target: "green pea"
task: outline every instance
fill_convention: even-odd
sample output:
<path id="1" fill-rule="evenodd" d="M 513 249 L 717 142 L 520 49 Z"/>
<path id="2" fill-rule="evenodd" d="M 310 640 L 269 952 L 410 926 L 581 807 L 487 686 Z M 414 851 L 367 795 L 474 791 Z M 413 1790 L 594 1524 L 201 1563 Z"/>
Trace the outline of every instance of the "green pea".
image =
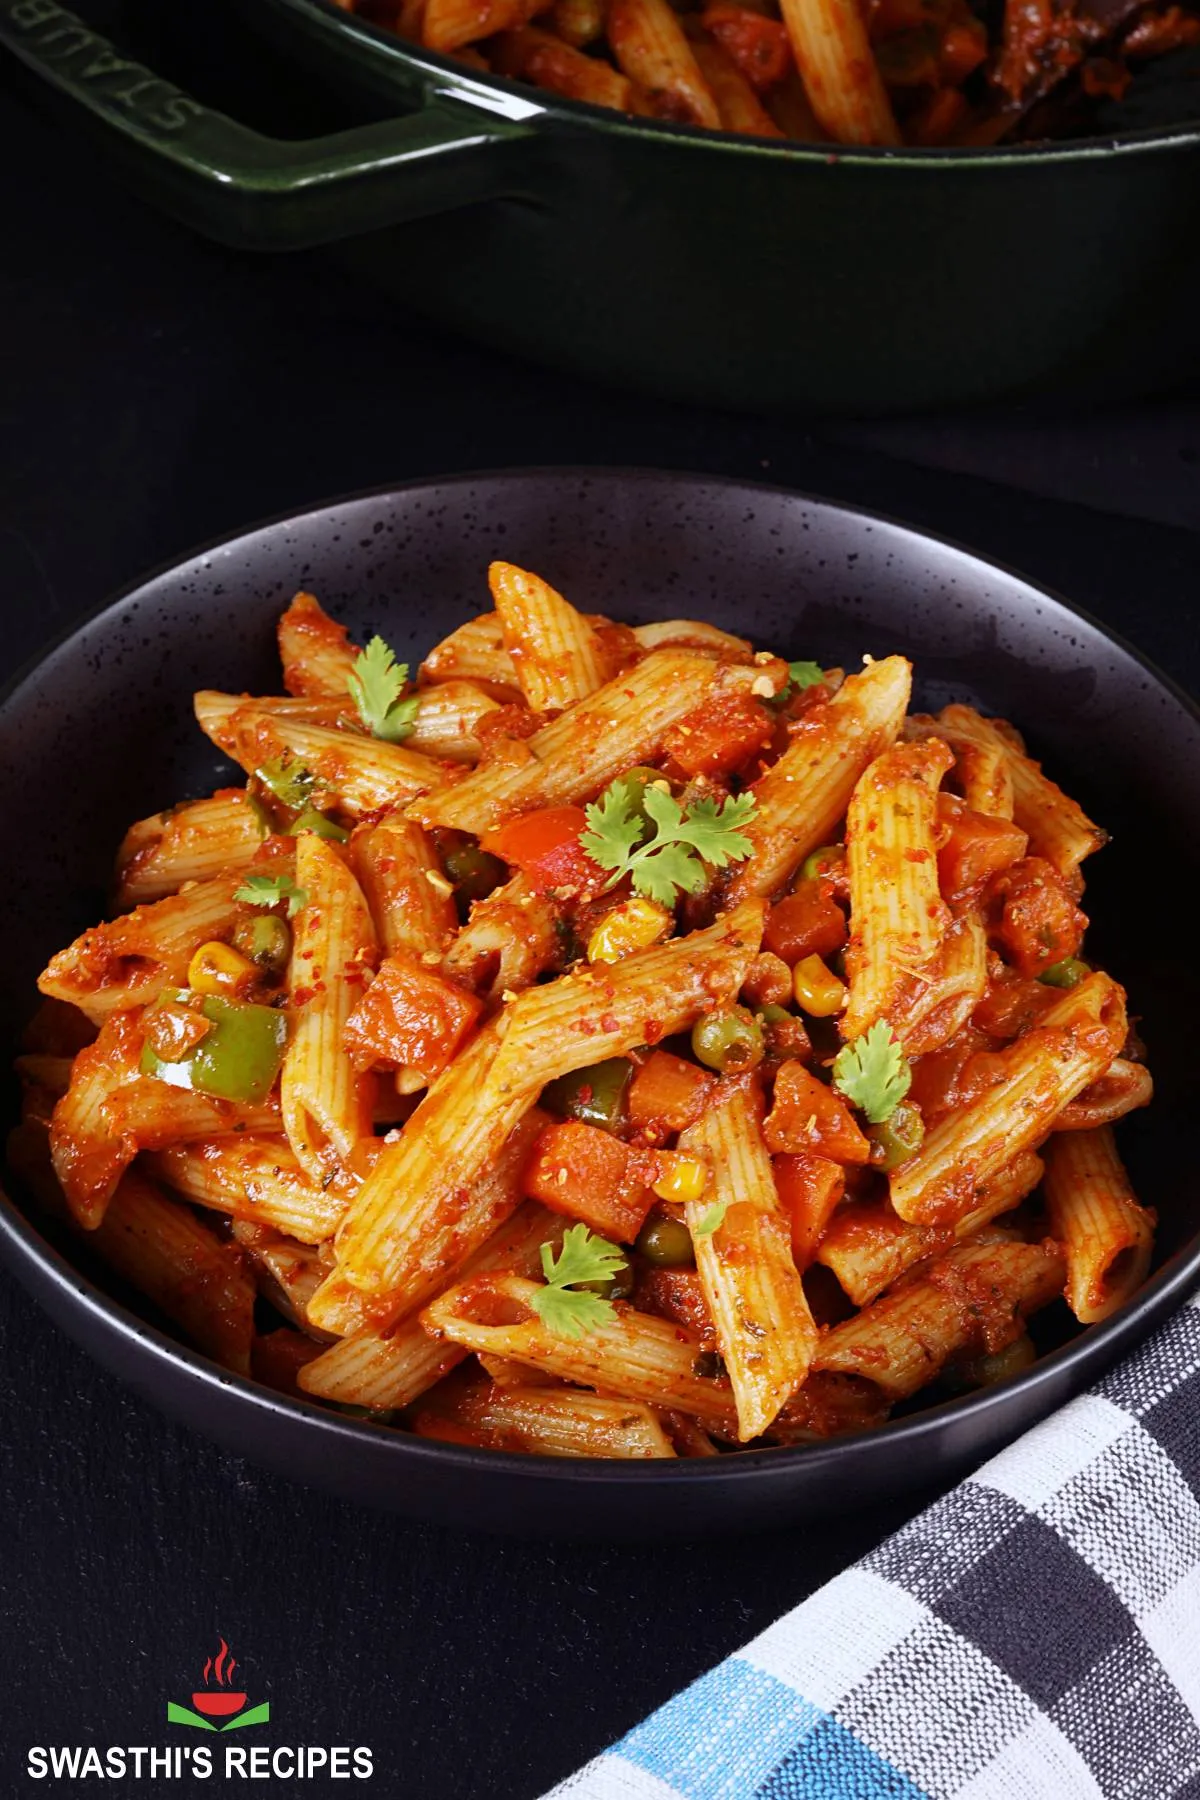
<path id="1" fill-rule="evenodd" d="M 704 1015 L 694 1025 L 691 1035 L 693 1053 L 702 1064 L 720 1073 L 735 1073 L 755 1067 L 762 1061 L 765 1049 L 763 1031 L 757 1020 L 745 1007 L 737 1006 Z"/>
<path id="2" fill-rule="evenodd" d="M 821 846 L 808 855 L 801 866 L 800 880 L 823 879 L 836 879 L 843 873 L 845 862 L 845 847 L 840 844 Z"/>
<path id="3" fill-rule="evenodd" d="M 619 1131 L 626 1122 L 627 1092 L 634 1068 L 628 1059 L 618 1056 L 560 1077 L 547 1086 L 543 1094 L 544 1103 L 562 1117 L 575 1119 L 614 1132 Z"/>
<path id="4" fill-rule="evenodd" d="M 468 841 L 444 850 L 442 859 L 448 878 L 454 883 L 458 896 L 467 903 L 483 899 L 508 879 L 505 865 L 499 858 L 481 849 L 477 844 Z"/>
<path id="5" fill-rule="evenodd" d="M 625 1257 L 621 1268 L 608 1278 L 590 1282 L 581 1282 L 574 1285 L 582 1289 L 599 1294 L 603 1297 L 612 1300 L 629 1298 L 633 1294 L 636 1284 L 636 1271 L 631 1261 Z"/>
<path id="6" fill-rule="evenodd" d="M 1091 967 L 1086 961 L 1075 957 L 1069 957 L 1054 964 L 1044 970 L 1039 978 L 1043 984 L 1062 989 L 1072 989 L 1092 972 Z"/>
<path id="7" fill-rule="evenodd" d="M 636 1241 L 636 1248 L 647 1261 L 659 1267 L 682 1267 L 694 1264 L 694 1252 L 690 1233 L 684 1222 L 659 1214 L 651 1217 L 643 1227 Z"/>
<path id="8" fill-rule="evenodd" d="M 920 1147 L 925 1135 L 924 1119 L 916 1104 L 900 1103 L 886 1121 L 870 1126 L 867 1133 L 872 1145 L 870 1159 L 872 1166 L 888 1172 L 910 1159 Z"/>
<path id="9" fill-rule="evenodd" d="M 286 921 L 273 913 L 261 913 L 240 920 L 234 929 L 233 942 L 236 948 L 267 973 L 278 975 L 286 968 L 291 954 L 292 934 Z"/>

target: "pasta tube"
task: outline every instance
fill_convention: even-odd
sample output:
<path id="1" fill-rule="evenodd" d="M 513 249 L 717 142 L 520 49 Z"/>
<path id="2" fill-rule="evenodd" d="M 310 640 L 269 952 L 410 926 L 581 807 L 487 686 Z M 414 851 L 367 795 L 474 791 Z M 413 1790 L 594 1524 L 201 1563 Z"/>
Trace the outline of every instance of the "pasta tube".
<path id="1" fill-rule="evenodd" d="M 367 817 L 408 802 L 445 781 L 445 771 L 438 762 L 406 746 L 277 713 L 251 699 L 204 691 L 195 696 L 196 717 L 207 735 L 250 774 L 273 762 L 299 763 L 325 788 L 335 794 L 338 806 L 353 819 Z"/>
<path id="2" fill-rule="evenodd" d="M 972 1208 L 974 1192 L 1020 1152 L 1035 1147 L 1048 1134 L 1062 1108 L 1109 1067 L 1126 1036 L 1124 992 L 1105 974 L 1096 972 L 1068 993 L 1042 1016 L 1039 1025 L 996 1056 L 1004 1076 L 977 1099 L 939 1121 L 913 1157 L 893 1172 L 890 1183 L 892 1205 L 901 1217 L 916 1223 L 952 1224 Z"/>
<path id="3" fill-rule="evenodd" d="M 911 666 L 903 657 L 888 657 L 848 678 L 826 706 L 816 708 L 800 721 L 794 738 L 782 755 L 750 789 L 757 803 L 755 816 L 740 828 L 753 845 L 750 857 L 738 865 L 728 890 L 731 901 L 776 893 L 810 852 L 827 841 L 845 813 L 856 784 L 866 767 L 896 739 L 903 721 L 911 687 Z"/>
<path id="4" fill-rule="evenodd" d="M 707 1161 L 712 1174 L 703 1194 L 686 1205 L 685 1216 L 692 1235 L 697 1269 L 735 1396 L 740 1441 L 760 1436 L 807 1373 L 819 1337 L 791 1253 L 791 1223 L 779 1206 L 770 1160 L 761 1135 L 761 1100 L 744 1085 L 738 1085 L 712 1106 L 677 1140 L 680 1152 Z M 726 1209 L 716 1230 L 701 1231 L 713 1207 Z"/>
<path id="5" fill-rule="evenodd" d="M 937 787 L 954 760 L 948 747 L 935 739 L 920 743 L 896 744 L 874 760 L 860 777 L 848 806 L 846 844 L 851 903 L 851 935 L 846 955 L 850 999 L 840 1024 L 844 1038 L 851 1041 L 884 1016 L 905 980 L 933 958 L 945 932 L 949 914 L 939 894 L 935 831 Z"/>
<path id="6" fill-rule="evenodd" d="M 193 1202 L 237 1217 L 270 1225 L 305 1244 L 318 1245 L 332 1235 L 345 1209 L 347 1197 L 344 1187 L 313 1185 L 284 1139 L 244 1137 L 170 1147 L 151 1158 L 151 1171 Z"/>
<path id="7" fill-rule="evenodd" d="M 494 1386 L 464 1394 L 448 1415 L 451 1421 L 487 1447 L 553 1456 L 632 1460 L 675 1457 L 676 1451 L 656 1411 L 643 1403 L 539 1386 L 501 1388 Z M 413 1427 L 419 1436 L 442 1436 L 444 1414 L 419 1414 Z"/>
<path id="8" fill-rule="evenodd" d="M 1002 1239 L 962 1246 L 936 1261 L 925 1278 L 905 1284 L 862 1309 L 860 1313 L 829 1331 L 820 1343 L 814 1368 L 856 1376 L 873 1384 L 893 1403 L 911 1395 L 935 1378 L 953 1355 L 979 1348 L 995 1354 L 1021 1334 L 1027 1317 L 1061 1293 L 1065 1267 L 1061 1251 L 1051 1240 L 1037 1245 Z"/>
<path id="9" fill-rule="evenodd" d="M 293 950 L 289 971 L 289 993 L 296 1020 L 282 1068 L 280 1092 L 283 1123 L 292 1149 L 312 1180 L 319 1183 L 348 1158 L 357 1140 L 372 1135 L 373 1077 L 356 1073 L 342 1045 L 342 1031 L 376 961 L 377 947 L 369 911 L 360 889 L 335 849 L 319 836 L 303 832 L 296 841 L 296 883 L 308 898 L 295 920 Z"/>
<path id="10" fill-rule="evenodd" d="M 1154 1212 L 1139 1205 L 1109 1126 L 1054 1135 L 1046 1148 L 1045 1193 L 1052 1232 L 1063 1242 L 1066 1259 L 1066 1298 L 1074 1314 L 1085 1325 L 1107 1318 L 1142 1284 L 1148 1272 L 1156 1222 Z"/>
<path id="11" fill-rule="evenodd" d="M 346 629 L 330 617 L 312 594 L 302 591 L 296 594 L 278 622 L 277 635 L 285 688 L 290 695 L 347 700 L 349 678 L 354 668 L 358 649 L 349 641 Z"/>
<path id="12" fill-rule="evenodd" d="M 700 1340 L 677 1324 L 618 1305 L 612 1317 L 577 1339 L 560 1338 L 543 1325 L 531 1306 L 540 1284 L 514 1276 L 481 1276 L 452 1289 L 426 1308 L 422 1316 L 427 1331 L 478 1353 L 497 1354 L 553 1373 L 568 1381 L 620 1397 L 683 1412 L 727 1437 L 736 1437 L 738 1416 L 728 1381 L 695 1372 L 703 1354 Z M 491 1322 L 502 1305 L 512 1312 L 514 1322 L 499 1324 Z"/>
<path id="13" fill-rule="evenodd" d="M 206 799 L 188 803 L 141 821 L 131 827 L 118 853 L 116 904 L 119 911 L 175 893 L 186 883 L 207 880 L 250 866 L 261 847 L 267 828 L 243 789 L 225 789 Z"/>
<path id="14" fill-rule="evenodd" d="M 305 1368 L 298 1381 L 303 1390 L 326 1399 L 381 1410 L 394 1410 L 410 1404 L 470 1353 L 463 1347 L 431 1338 L 417 1319 L 411 1318 L 388 1331 L 368 1325 L 343 1338 Z M 511 1271 L 528 1277 L 540 1273 L 542 1244 L 558 1249 L 570 1221 L 533 1202 L 526 1202 L 456 1269 L 442 1271 L 447 1284 L 485 1273 Z M 531 1134 L 521 1130 L 503 1162 L 507 1168 L 514 1196 Z"/>
<path id="15" fill-rule="evenodd" d="M 527 739 L 525 759 L 482 767 L 441 793 L 430 793 L 409 809 L 409 816 L 423 822 L 482 834 L 522 809 L 575 802 L 598 792 L 624 770 L 655 755 L 667 731 L 695 708 L 719 679 L 745 678 L 750 672 L 732 669 L 721 672 L 710 657 L 684 650 L 650 652 L 636 667 L 623 673 Z"/>
<path id="16" fill-rule="evenodd" d="M 497 561 L 489 567 L 489 582 L 503 634 L 503 643 L 511 658 L 526 701 L 536 712 L 558 712 L 584 699 L 604 684 L 608 671 L 600 640 L 583 616 L 541 578 L 514 565 Z"/>
<path id="17" fill-rule="evenodd" d="M 971 1210 L 951 1227 L 919 1225 L 902 1220 L 886 1199 L 860 1202 L 843 1210 L 831 1223 L 817 1251 L 816 1260 L 832 1270 L 844 1292 L 856 1306 L 866 1305 L 917 1263 L 950 1247 L 954 1239 L 965 1240 L 993 1219 L 1012 1209 L 1038 1186 L 1043 1174 L 1043 1161 L 1033 1152 L 1025 1151 L 974 1192 Z"/>

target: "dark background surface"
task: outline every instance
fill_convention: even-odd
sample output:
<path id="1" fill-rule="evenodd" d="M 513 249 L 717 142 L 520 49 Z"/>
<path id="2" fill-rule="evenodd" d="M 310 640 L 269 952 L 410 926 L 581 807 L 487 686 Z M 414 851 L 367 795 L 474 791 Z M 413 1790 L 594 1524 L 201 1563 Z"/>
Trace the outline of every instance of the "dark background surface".
<path id="1" fill-rule="evenodd" d="M 198 243 L 124 196 L 97 158 L 31 107 L 25 89 L 0 65 L 0 538 L 1 676 L 82 611 L 153 565 L 257 518 L 387 480 L 491 466 L 568 462 L 671 466 L 766 479 L 879 509 L 968 543 L 1063 591 L 1124 633 L 1186 686 L 1200 689 L 1200 397 L 1184 393 L 1093 417 L 1040 411 L 874 425 L 755 421 L 629 399 L 495 358 L 396 310 L 318 256 L 261 262 Z M 6 1278 L 0 1276 L 0 1740 L 0 1794 L 49 1791 L 22 1776 L 29 1743 L 159 1744 L 166 1699 L 187 1700 L 219 1633 L 231 1642 L 251 1697 L 272 1699 L 275 1742 L 371 1745 L 378 1773 L 369 1791 L 428 1800 L 528 1800 L 899 1523 L 906 1513 L 869 1494 L 857 1518 L 769 1537 L 619 1550 L 447 1536 L 297 1490 L 173 1427 L 91 1365 Z M 209 93 L 219 74 L 268 115 L 279 94 L 251 83 L 236 46 L 207 40 Z M 345 1783 L 268 1784 L 267 1793 L 344 1793 Z M 200 1793 L 217 1785 L 144 1783 L 120 1792 Z"/>

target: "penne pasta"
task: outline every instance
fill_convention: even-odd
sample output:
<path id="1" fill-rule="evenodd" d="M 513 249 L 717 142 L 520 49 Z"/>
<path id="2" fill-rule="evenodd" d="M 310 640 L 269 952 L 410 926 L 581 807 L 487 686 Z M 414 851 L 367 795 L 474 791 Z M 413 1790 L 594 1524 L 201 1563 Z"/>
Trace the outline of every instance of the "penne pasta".
<path id="1" fill-rule="evenodd" d="M 703 621 L 691 620 L 664 620 L 637 625 L 632 628 L 632 635 L 642 649 L 686 648 L 710 653 L 728 662 L 747 663 L 753 661 L 753 647 L 749 641 Z"/>
<path id="2" fill-rule="evenodd" d="M 735 1397 L 740 1442 L 760 1436 L 806 1376 L 819 1338 L 792 1255 L 791 1222 L 779 1205 L 769 1157 L 761 1135 L 762 1098 L 754 1089 L 737 1085 L 679 1136 L 679 1152 L 699 1157 L 712 1171 L 703 1196 L 688 1202 L 684 1212 L 693 1241 L 697 1269 Z M 717 1228 L 704 1230 L 713 1207 L 725 1208 Z"/>
<path id="3" fill-rule="evenodd" d="M 847 1207 L 830 1223 L 817 1252 L 817 1260 L 832 1271 L 845 1294 L 857 1307 L 868 1304 L 916 1264 L 949 1248 L 955 1240 L 964 1240 L 1017 1205 L 1038 1186 L 1043 1174 L 1043 1162 L 1034 1152 L 1025 1151 L 974 1192 L 970 1211 L 950 1227 L 914 1224 L 902 1220 L 885 1197 Z"/>
<path id="4" fill-rule="evenodd" d="M 546 31 L 529 26 L 499 34 L 492 42 L 493 66 L 497 73 L 522 78 L 539 87 L 571 98 L 624 111 L 649 110 L 649 101 L 643 102 L 635 84 L 607 63 L 583 53 L 582 49 Z M 573 0 L 560 0 L 552 9 L 555 16 Z"/>
<path id="5" fill-rule="evenodd" d="M 479 1160 L 480 1174 L 446 1182 L 443 1170 L 423 1167 L 423 1157 L 432 1160 L 447 1141 L 453 1144 L 453 1120 L 462 1103 L 462 1086 L 486 1067 L 491 1050 L 485 1041 L 473 1056 L 469 1050 L 456 1061 L 462 1081 L 431 1092 L 413 1117 L 417 1124 L 404 1157 L 405 1133 L 386 1147 L 373 1173 L 382 1177 L 358 1211 L 378 1220 L 381 1193 L 387 1193 L 397 1167 L 406 1162 L 425 1177 L 425 1187 L 399 1188 L 385 1219 L 390 1226 L 389 1281 L 380 1283 L 381 1291 L 366 1292 L 348 1276 L 342 1247 L 338 1246 L 340 1260 L 308 1308 L 314 1324 L 344 1336 L 365 1326 L 384 1333 L 425 1305 L 512 1214 L 522 1199 L 521 1176 L 546 1115 L 533 1106 L 501 1136 L 487 1166 L 466 1148 L 459 1150 L 463 1170 Z"/>
<path id="6" fill-rule="evenodd" d="M 924 967 L 904 978 L 887 1010 L 886 1017 L 908 1058 L 917 1058 L 943 1048 L 965 1026 L 985 992 L 988 975 L 986 935 L 982 918 L 977 912 L 969 912 L 950 922 L 938 950 Z"/>
<path id="7" fill-rule="evenodd" d="M 608 675 L 607 662 L 600 640 L 586 620 L 543 579 L 510 563 L 493 562 L 489 569 L 489 583 L 501 627 L 504 646 L 512 660 L 526 702 L 538 713 L 560 712 L 586 698 L 602 686 Z"/>
<path id="8" fill-rule="evenodd" d="M 726 669 L 723 676 L 711 659 L 695 652 L 670 650 L 656 651 L 536 732 L 525 744 L 526 755 L 519 761 L 482 767 L 443 792 L 430 794 L 409 809 L 409 815 L 426 824 L 483 833 L 519 811 L 580 800 L 596 793 L 625 768 L 653 757 L 669 729 L 693 710 L 718 681 L 743 676 L 750 671 Z"/>
<path id="9" fill-rule="evenodd" d="M 37 982 L 41 993 L 73 1003 L 98 1026 L 114 1013 L 146 1004 L 168 986 L 183 986 L 192 954 L 204 942 L 228 935 L 241 913 L 234 895 L 242 880 L 240 872 L 197 883 L 185 891 L 142 906 L 113 921 L 93 927 L 52 958 Z"/>
<path id="10" fill-rule="evenodd" d="M 225 789 L 206 799 L 188 803 L 139 822 L 131 828 L 118 853 L 115 905 L 121 911 L 177 892 L 185 883 L 208 880 L 250 866 L 260 849 L 269 827 L 245 790 Z"/>
<path id="11" fill-rule="evenodd" d="M 926 1277 L 904 1285 L 863 1308 L 859 1314 L 830 1330 L 822 1340 L 813 1365 L 817 1370 L 851 1375 L 871 1383 L 892 1403 L 908 1397 L 935 1378 L 952 1356 L 981 1349 L 994 1354 L 1021 1334 L 1026 1318 L 1061 1294 L 1064 1272 L 1063 1254 L 1054 1242 L 1031 1244 L 1000 1239 L 956 1248 L 934 1263 Z"/>
<path id="12" fill-rule="evenodd" d="M 678 18 L 666 0 L 611 0 L 608 12 L 608 36 L 618 68 L 650 96 L 651 106 L 658 116 L 715 129 L 721 126 L 721 115 Z"/>
<path id="13" fill-rule="evenodd" d="M 948 923 L 948 912 L 939 894 L 935 831 L 937 787 L 954 760 L 945 744 L 929 742 L 896 744 L 873 761 L 859 779 L 848 807 L 846 840 L 851 909 L 851 934 L 845 957 L 848 980 L 848 1003 L 840 1025 L 847 1041 L 857 1037 L 886 1014 L 906 980 L 927 965 L 939 947 Z"/>
<path id="14" fill-rule="evenodd" d="M 392 814 L 374 825 L 359 826 L 350 837 L 348 860 L 368 905 L 377 938 L 386 955 L 405 954 L 440 957 L 456 931 L 457 922 L 452 886 L 446 878 L 436 851 L 422 828 Z"/>
<path id="15" fill-rule="evenodd" d="M 696 1372 L 698 1362 L 704 1365 L 701 1341 L 678 1325 L 623 1307 L 616 1308 L 611 1318 L 577 1340 L 557 1336 L 541 1323 L 531 1305 L 540 1284 L 515 1276 L 485 1275 L 455 1287 L 427 1307 L 422 1316 L 425 1327 L 433 1335 L 479 1353 L 495 1354 L 548 1371 L 578 1385 L 688 1414 L 728 1438 L 737 1436 L 736 1408 L 728 1381 Z M 511 1322 L 492 1323 L 501 1309 L 511 1315 Z"/>
<path id="16" fill-rule="evenodd" d="M 277 631 L 284 686 L 291 696 L 345 701 L 357 653 L 344 627 L 331 618 L 312 594 L 302 591 L 296 594 L 280 618 Z"/>
<path id="17" fill-rule="evenodd" d="M 419 679 L 422 684 L 434 684 L 459 679 L 481 684 L 504 700 L 520 696 L 520 689 L 515 667 L 504 645 L 500 620 L 493 611 L 467 621 L 434 647 L 421 665 Z"/>
<path id="18" fill-rule="evenodd" d="M 374 930 L 363 894 L 336 850 L 323 839 L 305 832 L 296 841 L 296 883 L 307 898 L 296 919 L 288 986 L 294 1022 L 281 1073 L 280 1098 L 283 1123 L 291 1148 L 312 1180 L 318 1183 L 347 1162 L 357 1141 L 372 1134 L 373 1078 L 354 1069 L 341 1041 L 346 1021 L 365 986 L 378 954 Z"/>
<path id="19" fill-rule="evenodd" d="M 233 1218 L 230 1234 L 244 1251 L 252 1270 L 259 1293 L 296 1327 L 319 1342 L 329 1342 L 328 1335 L 317 1331 L 307 1319 L 307 1304 L 326 1271 L 319 1247 L 302 1243 L 269 1227 L 243 1219 Z"/>
<path id="20" fill-rule="evenodd" d="M 428 49 L 451 53 L 477 38 L 485 38 L 502 31 L 508 31 L 525 24 L 550 4 L 550 0 L 426 0 L 422 21 L 422 41 Z"/>
<path id="21" fill-rule="evenodd" d="M 341 1339 L 306 1368 L 300 1378 L 301 1389 L 324 1399 L 386 1411 L 408 1406 L 469 1354 L 463 1347 L 431 1338 L 417 1319 L 411 1318 L 387 1330 L 367 1325 Z M 558 1249 L 569 1221 L 528 1200 L 466 1259 L 442 1272 L 444 1286 L 484 1273 L 513 1272 L 529 1277 L 540 1273 L 542 1244 Z M 505 1161 L 514 1191 L 531 1133 L 519 1131 Z"/>
<path id="22" fill-rule="evenodd" d="M 750 789 L 756 799 L 756 815 L 743 829 L 752 846 L 750 856 L 739 865 L 728 887 L 732 903 L 754 896 L 767 897 L 781 888 L 811 851 L 828 841 L 847 808 L 856 783 L 866 767 L 896 739 L 905 715 L 911 684 L 911 667 L 903 657 L 888 657 L 848 678 L 826 706 L 816 708 L 802 719 L 788 748 Z"/>
<path id="23" fill-rule="evenodd" d="M 617 1459 L 673 1458 L 677 1453 L 656 1411 L 643 1403 L 538 1386 L 499 1388 L 493 1385 L 481 1390 L 468 1390 L 447 1416 L 476 1441 L 496 1449 L 565 1457 Z M 419 1436 L 443 1436 L 441 1414 L 418 1415 L 414 1428 Z"/>
<path id="24" fill-rule="evenodd" d="M 822 129 L 835 143 L 893 145 L 901 141 L 889 97 L 881 78 L 867 30 L 866 16 L 856 0 L 780 0 L 780 9 L 807 97 Z"/>
<path id="25" fill-rule="evenodd" d="M 161 1150 L 175 1144 L 249 1133 L 277 1134 L 283 1130 L 278 1101 L 273 1097 L 257 1105 L 246 1105 L 175 1087 L 149 1076 L 138 1076 L 109 1093 L 104 1106 L 112 1133 L 131 1138 L 139 1150 Z"/>
<path id="26" fill-rule="evenodd" d="M 499 703 L 478 684 L 464 680 L 455 680 L 419 692 L 411 733 L 404 743 L 408 749 L 451 763 L 474 764 L 483 752 L 483 742 L 479 733 L 480 724 L 499 709 Z"/>
<path id="27" fill-rule="evenodd" d="M 752 86 L 720 45 L 701 31 L 689 36 L 690 47 L 702 77 L 716 105 L 723 129 L 748 135 L 781 139 L 785 135 L 768 112 Z"/>
<path id="28" fill-rule="evenodd" d="M 324 724 L 314 724 L 275 712 L 251 699 L 205 691 L 196 695 L 196 718 L 209 737 L 251 775 L 271 763 L 300 764 L 349 818 L 364 818 L 403 804 L 442 784 L 446 776 L 442 765 L 416 750 Z"/>
<path id="29" fill-rule="evenodd" d="M 139 1014 L 122 1012 L 106 1022 L 95 1044 L 81 1051 L 75 1059 L 67 1089 L 55 1105 L 49 1126 L 49 1147 L 54 1170 L 77 1224 L 92 1231 L 102 1220 L 115 1188 L 137 1152 L 137 1142 L 130 1134 L 114 1132 L 107 1103 L 124 1085 L 137 1079 L 143 1040 Z"/>
<path id="30" fill-rule="evenodd" d="M 255 1289 L 239 1247 L 214 1235 L 187 1206 L 169 1198 L 137 1169 L 123 1173 L 99 1222 L 88 1231 L 88 1249 L 177 1326 L 196 1347 L 236 1373 L 248 1374 L 254 1326 Z M 17 1127 L 8 1138 L 8 1165 L 53 1216 L 62 1216 L 63 1200 L 50 1159 L 46 1129 L 29 1123 Z"/>
<path id="31" fill-rule="evenodd" d="M 150 1172 L 191 1201 L 241 1219 L 269 1225 L 304 1244 L 319 1245 L 334 1233 L 347 1204 L 346 1187 L 314 1185 L 284 1139 L 245 1136 L 173 1146 L 150 1158 Z"/>
<path id="32" fill-rule="evenodd" d="M 765 911 L 760 902 L 748 901 L 725 914 L 713 927 L 628 955 L 615 964 L 588 966 L 521 994 L 507 1012 L 508 1028 L 491 1076 L 498 1091 L 518 1090 L 525 1085 L 539 1087 L 552 1077 L 662 1039 L 692 1024 L 701 1014 L 728 1003 L 739 990 L 761 942 Z"/>
<path id="33" fill-rule="evenodd" d="M 1045 775 L 1040 765 L 1025 754 L 1022 747 L 969 707 L 954 705 L 943 708 L 934 725 L 955 750 L 983 751 L 1003 755 L 1013 790 L 1012 819 L 1029 837 L 1029 853 L 1046 859 L 1079 891 L 1082 885 L 1078 865 L 1106 842 L 1105 835 L 1087 816 L 1082 808 Z"/>
<path id="34" fill-rule="evenodd" d="M 1133 1111 L 1149 1105 L 1153 1098 L 1154 1085 L 1150 1070 L 1143 1065 L 1118 1056 L 1100 1077 L 1064 1108 L 1055 1121 L 1055 1132 L 1086 1130 L 1113 1123 Z"/>
<path id="35" fill-rule="evenodd" d="M 914 1156 L 890 1176 L 891 1203 L 901 1217 L 916 1223 L 952 1224 L 971 1208 L 975 1191 L 1022 1151 L 1035 1147 L 1049 1133 L 1063 1108 L 1109 1067 L 1126 1034 L 1124 992 L 1105 974 L 1095 972 L 1044 1013 L 1038 1025 L 995 1058 L 1003 1076 L 976 1101 L 939 1121 Z"/>
<path id="36" fill-rule="evenodd" d="M 532 985 L 559 958 L 561 942 L 558 929 L 560 914 L 550 896 L 534 891 L 527 876 L 520 874 L 472 906 L 467 924 L 459 931 L 443 960 L 444 973 L 491 997 L 516 993 Z"/>
<path id="37" fill-rule="evenodd" d="M 1051 1230 L 1062 1241 L 1066 1262 L 1066 1299 L 1074 1315 L 1086 1325 L 1109 1317 L 1145 1279 L 1148 1272 L 1156 1220 L 1153 1212 L 1139 1205 L 1108 1125 L 1088 1130 L 1053 1135 L 1046 1147 L 1045 1193 Z"/>

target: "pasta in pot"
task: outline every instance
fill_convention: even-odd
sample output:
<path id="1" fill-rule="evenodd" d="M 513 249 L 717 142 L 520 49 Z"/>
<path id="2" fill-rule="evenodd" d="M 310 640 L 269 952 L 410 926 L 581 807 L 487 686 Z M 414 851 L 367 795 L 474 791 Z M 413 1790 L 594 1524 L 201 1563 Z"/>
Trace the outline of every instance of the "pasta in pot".
<path id="1" fill-rule="evenodd" d="M 297 595 L 279 623 L 285 696 L 196 695 L 200 725 L 243 769 L 246 781 L 133 824 L 116 856 L 115 914 L 54 955 L 39 981 L 45 1001 L 18 1064 L 25 1100 L 9 1159 L 20 1180 L 199 1346 L 234 1370 L 439 1440 L 550 1455 L 626 1459 L 694 1457 L 869 1428 L 896 1406 L 1002 1367 L 1033 1313 L 1063 1299 L 1083 1324 L 1108 1316 L 1146 1276 L 1155 1226 L 1122 1165 L 1112 1124 L 1154 1092 L 1118 981 L 1083 958 L 1082 864 L 1104 835 L 1034 761 L 1013 729 L 962 706 L 912 715 L 910 664 L 890 655 L 850 673 L 784 658 L 696 621 L 627 628 L 577 610 L 539 575 L 499 562 L 489 572 L 496 611 L 465 623 L 429 653 L 414 682 L 378 637 L 360 651 L 311 594 Z"/>

